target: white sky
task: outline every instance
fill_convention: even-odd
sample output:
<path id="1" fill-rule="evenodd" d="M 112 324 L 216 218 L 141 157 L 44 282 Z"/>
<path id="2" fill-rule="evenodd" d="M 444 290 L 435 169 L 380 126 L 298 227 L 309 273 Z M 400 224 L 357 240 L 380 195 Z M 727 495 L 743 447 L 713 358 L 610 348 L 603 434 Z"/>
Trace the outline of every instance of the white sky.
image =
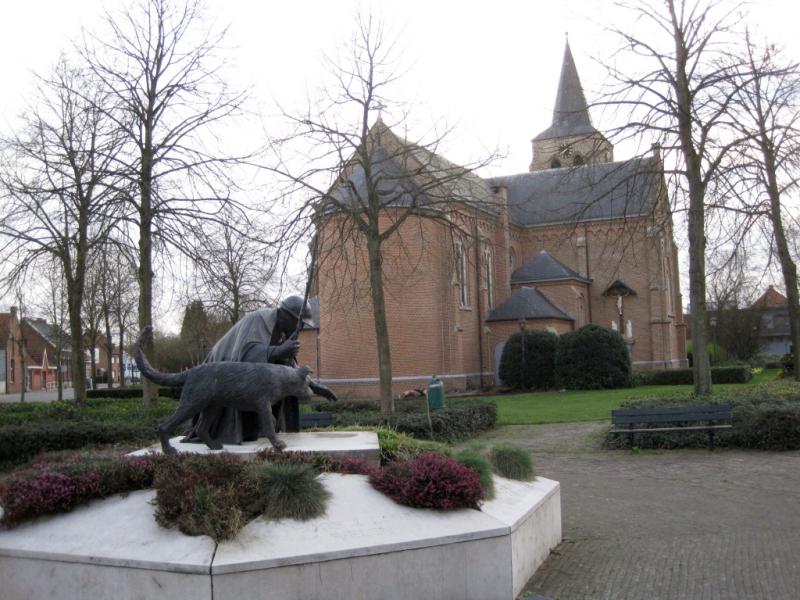
<path id="1" fill-rule="evenodd" d="M 412 102 L 414 118 L 428 124 L 445 121 L 458 132 L 443 152 L 448 158 L 464 164 L 498 147 L 507 157 L 492 168 L 492 173 L 526 172 L 530 157 L 530 139 L 549 125 L 563 53 L 565 32 L 569 32 L 569 39 L 587 98 L 604 83 L 604 72 L 594 60 L 607 58 L 615 46 L 603 29 L 613 11 L 611 0 L 562 0 L 558 2 L 525 0 L 389 0 L 358 3 L 350 0 L 207 0 L 208 14 L 220 25 L 229 25 L 226 54 L 233 66 L 234 85 L 252 88 L 252 96 L 266 116 L 274 112 L 273 97 L 286 106 L 301 105 L 323 76 L 320 58 L 324 52 L 333 55 L 348 38 L 359 6 L 372 10 L 397 36 L 407 73 L 396 89 L 396 99 Z M 94 29 L 104 6 L 111 8 L 124 4 L 118 0 L 5 0 L 0 21 L 0 52 L 3 84 L 0 88 L 0 128 L 8 130 L 32 88 L 32 72 L 46 73 L 63 50 L 68 50 L 83 26 Z M 800 4 L 794 0 L 761 0 L 750 5 L 748 24 L 779 45 L 786 47 L 790 56 L 800 57 L 800 38 L 796 33 Z M 595 126 L 604 130 L 603 114 L 592 113 Z M 615 158 L 626 158 L 632 151 L 617 147 Z M 264 140 L 241 140 L 248 148 Z"/>

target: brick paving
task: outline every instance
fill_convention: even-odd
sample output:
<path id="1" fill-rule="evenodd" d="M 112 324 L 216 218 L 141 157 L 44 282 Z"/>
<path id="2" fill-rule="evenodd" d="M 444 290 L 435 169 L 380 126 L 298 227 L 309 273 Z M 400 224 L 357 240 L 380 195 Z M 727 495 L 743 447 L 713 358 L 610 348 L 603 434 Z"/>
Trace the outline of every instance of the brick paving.
<path id="1" fill-rule="evenodd" d="M 532 448 L 539 475 L 561 481 L 563 540 L 526 586 L 526 593 L 562 600 L 593 599 L 634 600 L 731 600 L 735 599 L 800 600 L 800 452 L 781 453 L 719 450 L 712 452 L 700 450 L 637 453 L 599 450 L 599 441 L 605 423 L 502 427 L 490 436 Z"/>

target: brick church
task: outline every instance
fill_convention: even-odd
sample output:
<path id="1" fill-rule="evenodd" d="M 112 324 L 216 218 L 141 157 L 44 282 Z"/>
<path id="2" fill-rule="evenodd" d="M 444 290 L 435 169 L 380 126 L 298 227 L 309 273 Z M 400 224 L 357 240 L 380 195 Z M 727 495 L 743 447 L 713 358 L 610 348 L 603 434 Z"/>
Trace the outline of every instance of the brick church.
<path id="1" fill-rule="evenodd" d="M 460 195 L 449 218 L 458 228 L 434 219 L 407 219 L 384 247 L 384 283 L 391 346 L 394 394 L 425 385 L 430 375 L 437 374 L 451 391 L 494 385 L 502 346 L 510 335 L 521 328 L 548 330 L 560 334 L 593 323 L 619 330 L 628 345 L 634 369 L 686 367 L 685 337 L 676 248 L 659 149 L 654 147 L 652 156 L 615 161 L 613 145 L 593 126 L 572 54 L 566 45 L 551 125 L 532 139 L 532 159 L 528 172 L 486 179 L 467 173 L 458 185 Z M 314 305 L 319 328 L 303 333 L 300 360 L 313 366 L 317 378 L 345 397 L 378 396 L 377 352 L 369 291 L 362 272 L 353 265 L 345 269 L 324 261 L 319 267 Z M 370 131 L 376 145 L 388 148 L 404 143 L 379 120 Z M 334 234 L 333 216 L 319 224 L 319 256 L 326 257 L 326 232 Z M 415 149 L 422 164 L 449 164 L 445 159 L 422 148 Z M 351 186 L 365 185 L 356 172 L 348 174 Z M 386 206 L 386 223 L 392 223 L 392 206 Z M 409 169 L 405 163 L 391 165 L 395 169 Z"/>

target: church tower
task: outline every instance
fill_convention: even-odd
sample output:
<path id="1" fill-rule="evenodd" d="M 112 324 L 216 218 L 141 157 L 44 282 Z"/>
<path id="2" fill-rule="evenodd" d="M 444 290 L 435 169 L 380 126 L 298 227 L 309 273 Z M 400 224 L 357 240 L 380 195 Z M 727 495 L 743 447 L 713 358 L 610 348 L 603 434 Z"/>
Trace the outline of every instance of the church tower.
<path id="1" fill-rule="evenodd" d="M 530 167 L 530 171 L 609 162 L 613 161 L 613 146 L 601 133 L 592 126 L 585 97 L 568 41 L 565 48 L 561 72 L 551 125 L 532 140 L 533 157 Z"/>

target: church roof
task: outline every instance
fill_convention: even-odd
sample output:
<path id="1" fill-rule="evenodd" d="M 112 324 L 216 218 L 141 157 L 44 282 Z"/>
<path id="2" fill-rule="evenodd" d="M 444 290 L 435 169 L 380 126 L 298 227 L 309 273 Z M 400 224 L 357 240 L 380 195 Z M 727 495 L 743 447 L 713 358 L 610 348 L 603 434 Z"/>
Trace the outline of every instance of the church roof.
<path id="1" fill-rule="evenodd" d="M 540 140 L 598 133 L 591 123 L 587 104 L 568 41 L 565 46 L 561 72 L 551 126 L 536 136 L 533 140 Z"/>
<path id="2" fill-rule="evenodd" d="M 561 169 L 551 169 L 508 176 L 495 177 L 489 180 L 492 185 L 505 187 L 507 191 L 509 220 L 516 225 L 525 226 L 647 215 L 652 210 L 657 196 L 655 192 L 661 184 L 662 174 L 660 162 L 653 156 L 609 163 L 591 164 Z"/>
<path id="3" fill-rule="evenodd" d="M 486 321 L 517 321 L 521 319 L 531 320 L 542 319 L 556 319 L 574 321 L 573 317 L 553 303 L 542 293 L 538 289 L 531 287 L 522 287 L 517 290 L 504 302 L 491 311 L 486 317 Z"/>
<path id="4" fill-rule="evenodd" d="M 450 202 L 459 201 L 492 214 L 499 213 L 499 206 L 487 182 L 466 168 L 455 164 L 428 149 L 405 140 L 397 135 L 379 118 L 368 132 L 370 181 L 376 187 L 381 207 L 412 208 L 440 208 Z M 325 207 L 325 211 L 334 211 L 345 206 L 348 210 L 366 208 L 368 183 L 365 165 L 354 156 L 350 160 L 351 169 L 344 169 L 348 179 L 340 179 L 334 186 L 330 195 L 332 200 Z"/>
<path id="5" fill-rule="evenodd" d="M 576 280 L 588 283 L 588 279 L 561 263 L 544 250 L 539 253 L 513 272 L 511 276 L 511 283 L 529 283 L 551 281 Z"/>
<path id="6" fill-rule="evenodd" d="M 788 301 L 786 297 L 775 289 L 771 284 L 762 296 L 752 303 L 751 308 L 759 310 L 778 308 L 782 308 L 788 306 Z"/>

